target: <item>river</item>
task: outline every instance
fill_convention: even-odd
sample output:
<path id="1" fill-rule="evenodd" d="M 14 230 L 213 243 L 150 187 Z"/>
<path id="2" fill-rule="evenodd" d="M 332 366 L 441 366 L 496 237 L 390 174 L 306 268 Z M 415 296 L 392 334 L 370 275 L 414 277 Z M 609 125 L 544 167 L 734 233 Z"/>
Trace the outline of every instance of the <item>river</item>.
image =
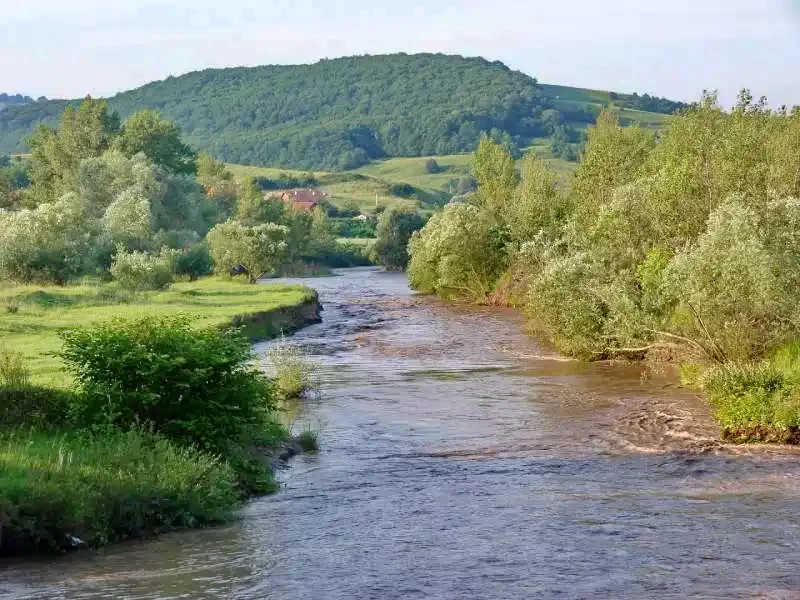
<path id="1" fill-rule="evenodd" d="M 524 333 L 524 321 L 513 311 L 454 305 L 413 295 L 403 276 L 368 268 L 341 271 L 337 277 L 302 280 L 319 291 L 324 307 L 323 322 L 295 334 L 320 364 L 321 394 L 299 406 L 297 427 L 307 423 L 320 429 L 321 453 L 297 457 L 280 475 L 282 491 L 247 504 L 239 521 L 224 527 L 177 533 L 51 559 L 9 563 L 0 572 L 0 597 L 10 599 L 165 599 L 618 598 L 800 598 L 800 462 L 793 448 L 734 448 L 717 443 L 718 432 L 702 399 L 679 386 L 672 371 L 646 372 L 639 366 L 571 362 Z"/>

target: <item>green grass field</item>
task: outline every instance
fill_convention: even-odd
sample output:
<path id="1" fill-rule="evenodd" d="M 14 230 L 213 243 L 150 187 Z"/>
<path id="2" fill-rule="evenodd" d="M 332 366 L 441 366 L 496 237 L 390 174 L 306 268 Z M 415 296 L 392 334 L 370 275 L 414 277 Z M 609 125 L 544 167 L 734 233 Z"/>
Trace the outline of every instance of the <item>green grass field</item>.
<path id="1" fill-rule="evenodd" d="M 332 202 L 339 207 L 354 204 L 364 213 L 374 213 L 377 206 L 398 206 L 431 210 L 446 202 L 453 194 L 453 181 L 471 173 L 474 158 L 471 154 L 426 157 L 394 158 L 381 161 L 375 161 L 357 170 L 341 173 L 314 172 L 320 183 L 319 188 L 327 191 Z M 577 164 L 554 158 L 550 152 L 549 140 L 543 139 L 525 149 L 532 150 L 553 169 L 562 185 L 567 186 Z M 301 177 L 305 172 L 280 169 L 229 164 L 228 167 L 237 179 L 249 176 L 262 176 L 276 179 L 281 173 Z M 390 190 L 392 184 L 410 184 L 416 189 L 415 198 L 405 198 L 393 195 Z M 440 172 L 426 173 L 425 162 L 432 157 L 440 167 Z"/>
<path id="2" fill-rule="evenodd" d="M 590 108 L 597 110 L 615 104 L 610 92 L 556 85 L 539 84 L 543 91 L 555 98 L 554 103 L 555 107 L 563 109 Z M 655 129 L 661 128 L 669 115 L 622 107 L 618 108 L 620 119 L 624 125 L 631 125 L 637 123 L 644 128 Z M 582 129 L 586 127 L 586 123 L 568 122 L 570 126 Z"/>
<path id="3" fill-rule="evenodd" d="M 141 294 L 132 297 L 112 284 L 91 283 L 63 287 L 44 285 L 3 285 L 0 289 L 0 345 L 22 353 L 30 370 L 33 384 L 63 388 L 70 385 L 69 375 L 64 372 L 60 361 L 54 354 L 60 347 L 59 330 L 77 327 L 117 317 L 130 318 L 182 314 L 189 315 L 197 327 L 221 325 L 231 322 L 233 317 L 267 311 L 277 308 L 297 305 L 308 299 L 312 293 L 308 288 L 276 284 L 252 285 L 237 281 L 218 278 L 208 278 L 193 282 L 177 282 L 166 291 Z"/>

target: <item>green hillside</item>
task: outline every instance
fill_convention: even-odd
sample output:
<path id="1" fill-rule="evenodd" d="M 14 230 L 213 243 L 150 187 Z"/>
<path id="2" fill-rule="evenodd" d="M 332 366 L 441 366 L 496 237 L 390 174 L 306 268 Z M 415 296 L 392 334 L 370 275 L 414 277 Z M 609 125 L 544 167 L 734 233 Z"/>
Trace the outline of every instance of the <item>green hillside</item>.
<path id="1" fill-rule="evenodd" d="M 0 93 L 0 111 L 8 107 L 25 105 L 33 102 L 32 98 L 18 94 L 14 94 Z"/>
<path id="2" fill-rule="evenodd" d="M 653 125 L 680 105 L 666 100 L 540 84 L 533 78 L 495 61 L 437 54 L 395 55 L 326 59 L 310 65 L 210 69 L 154 82 L 110 98 L 111 107 L 125 117 L 140 108 L 154 108 L 181 126 L 186 139 L 195 149 L 207 151 L 228 162 L 244 164 L 333 171 L 357 168 L 374 160 L 403 156 L 453 155 L 473 150 L 483 132 L 511 147 L 526 147 L 538 139 L 559 136 L 564 144 L 580 142 L 580 129 L 591 123 L 602 106 L 613 103 L 627 111 L 622 117 Z M 69 101 L 57 100 L 11 106 L 0 112 L 0 152 L 23 152 L 25 139 L 39 122 L 53 123 Z"/>
<path id="3" fill-rule="evenodd" d="M 458 179 L 471 176 L 474 156 L 472 153 L 425 157 L 401 157 L 375 161 L 358 169 L 344 173 L 314 172 L 318 188 L 327 192 L 331 202 L 341 208 L 356 205 L 363 213 L 373 213 L 377 206 L 399 206 L 414 207 L 425 210 L 446 203 L 455 193 Z M 542 140 L 526 149 L 532 150 L 549 165 L 565 188 L 569 184 L 569 179 L 577 165 L 551 156 L 549 152 L 549 141 Z M 308 173 L 286 169 L 228 164 L 228 168 L 239 181 L 245 177 L 263 177 L 274 180 L 284 176 L 304 177 Z M 434 174 L 426 171 L 425 162 L 432 157 L 440 167 Z M 404 197 L 392 192 L 404 184 L 411 186 L 410 194 Z"/>

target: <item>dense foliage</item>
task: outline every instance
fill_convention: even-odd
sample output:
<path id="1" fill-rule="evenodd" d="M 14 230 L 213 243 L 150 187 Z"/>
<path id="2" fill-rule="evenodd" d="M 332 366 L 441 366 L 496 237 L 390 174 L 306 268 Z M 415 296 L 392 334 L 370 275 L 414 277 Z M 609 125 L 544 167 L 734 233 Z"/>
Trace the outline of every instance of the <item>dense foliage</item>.
<path id="1" fill-rule="evenodd" d="M 381 214 L 377 224 L 376 239 L 373 249 L 377 262 L 389 270 L 404 270 L 408 263 L 408 255 L 407 248 L 409 240 L 412 234 L 422 228 L 426 220 L 416 212 L 395 207 L 387 210 Z"/>
<path id="2" fill-rule="evenodd" d="M 725 425 L 741 430 L 751 426 L 796 427 L 800 422 L 800 405 L 791 400 L 788 384 L 776 387 L 768 367 L 751 365 L 800 335 L 800 317 L 794 297 L 800 278 L 800 111 L 772 111 L 743 91 L 733 111 L 723 111 L 711 95 L 669 120 L 658 138 L 640 128 L 621 128 L 614 113 L 607 110 L 589 132 L 587 145 L 569 192 L 560 191 L 548 169 L 533 156 L 526 157 L 518 175 L 511 156 L 490 138 L 477 148 L 475 169 L 479 190 L 463 202 L 452 203 L 411 240 L 410 280 L 418 289 L 485 302 L 504 295 L 525 307 L 534 325 L 551 336 L 564 352 L 589 359 L 658 353 L 726 366 L 704 380 Z M 753 386 L 768 392 L 741 392 Z"/>
<path id="3" fill-rule="evenodd" d="M 300 178 L 278 178 L 276 187 L 248 178 L 237 183 L 224 164 L 208 155 L 195 156 L 181 139 L 177 127 L 151 111 L 139 111 L 122 123 L 103 100 L 86 99 L 78 107 L 66 109 L 57 128 L 42 127 L 31 139 L 32 155 L 24 162 L 3 157 L 0 184 L 0 280 L 66 282 L 85 275 L 110 276 L 131 291 L 162 289 L 177 275 L 193 278 L 208 274 L 215 265 L 217 272 L 249 274 L 252 282 L 264 274 L 305 270 L 306 265 L 343 266 L 362 264 L 367 260 L 361 250 L 337 244 L 333 223 L 321 208 L 314 214 L 293 207 L 276 196 L 265 197 L 263 188 L 282 187 L 286 182 L 299 183 Z M 311 174 L 304 181 L 316 181 Z M 208 245 L 203 240 L 210 231 Z"/>
<path id="4" fill-rule="evenodd" d="M 231 220 L 215 226 L 208 234 L 208 242 L 212 258 L 216 267 L 224 272 L 234 273 L 240 266 L 252 284 L 264 275 L 275 271 L 280 264 L 287 248 L 286 239 L 290 230 L 285 226 L 272 223 L 248 226 L 236 221 Z"/>
<path id="5" fill-rule="evenodd" d="M 33 98 L 19 94 L 14 94 L 0 93 L 0 110 L 9 106 L 29 104 L 33 102 Z"/>
<path id="6" fill-rule="evenodd" d="M 64 345 L 60 355 L 74 375 L 79 387 L 69 410 L 70 420 L 80 428 L 111 427 L 125 430 L 134 425 L 144 425 L 179 444 L 190 446 L 230 460 L 240 473 L 246 491 L 257 491 L 268 478 L 264 465 L 255 478 L 245 452 L 271 427 L 270 413 L 275 409 L 271 385 L 264 375 L 252 367 L 250 342 L 237 331 L 214 328 L 200 331 L 191 328 L 187 316 L 129 321 L 119 320 L 67 332 L 63 335 Z"/>
<path id="7" fill-rule="evenodd" d="M 524 147 L 533 137 L 549 137 L 561 121 L 579 124 L 593 121 L 593 113 L 585 108 L 594 99 L 579 89 L 574 91 L 582 101 L 576 107 L 555 105 L 557 95 L 543 90 L 533 78 L 486 59 L 429 54 L 365 56 L 325 60 L 309 65 L 211 69 L 168 78 L 118 95 L 110 100 L 110 106 L 124 117 L 144 108 L 156 109 L 181 127 L 189 144 L 229 162 L 333 170 L 357 168 L 372 159 L 393 156 L 420 156 L 471 151 L 484 131 L 509 148 Z M 64 110 L 66 101 L 50 101 L 8 108 L 0 113 L 0 152 L 23 152 L 24 140 L 38 121 L 53 122 Z M 676 104 L 656 98 L 619 95 L 621 104 L 672 113 Z"/>

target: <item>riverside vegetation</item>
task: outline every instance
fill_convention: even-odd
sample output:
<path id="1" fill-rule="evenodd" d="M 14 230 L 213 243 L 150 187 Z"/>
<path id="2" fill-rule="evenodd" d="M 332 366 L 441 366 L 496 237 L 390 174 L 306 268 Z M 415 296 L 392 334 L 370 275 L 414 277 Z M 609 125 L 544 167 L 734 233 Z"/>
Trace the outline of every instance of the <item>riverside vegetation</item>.
<path id="1" fill-rule="evenodd" d="M 275 382 L 253 367 L 249 341 L 273 336 L 319 318 L 316 294 L 300 286 L 254 286 L 230 277 L 231 272 L 243 273 L 247 281 L 300 265 L 348 260 L 322 211 L 302 213 L 266 197 L 249 181 L 235 182 L 223 165 L 208 157 L 198 157 L 181 141 L 177 127 L 150 112 L 135 114 L 122 124 L 102 101 L 87 99 L 78 108 L 65 111 L 58 130 L 43 128 L 30 140 L 31 157 L 3 168 L 4 182 L 14 181 L 0 190 L 0 332 L 0 553 L 61 549 L 84 544 L 95 546 L 170 528 L 200 526 L 230 518 L 244 497 L 275 489 L 267 457 L 289 435 L 278 418 L 279 400 Z"/>
<path id="2" fill-rule="evenodd" d="M 0 552 L 55 550 L 83 543 L 94 546 L 169 528 L 200 526 L 229 519 L 244 497 L 275 489 L 264 455 L 272 453 L 290 434 L 282 425 L 275 382 L 251 366 L 250 341 L 274 334 L 270 325 L 300 326 L 315 313 L 316 296 L 300 286 L 257 286 L 209 278 L 174 284 L 168 291 L 131 294 L 113 284 L 70 286 L 14 286 L 2 292 L 4 302 L 17 308 L 0 319 L 4 344 L 0 351 Z M 295 317 L 294 323 L 270 318 L 288 311 Z"/>
<path id="3" fill-rule="evenodd" d="M 800 317 L 795 300 L 800 267 L 800 110 L 770 110 L 764 99 L 757 101 L 744 89 L 732 111 L 722 110 L 713 94 L 667 119 L 658 135 L 638 127 L 622 128 L 614 111 L 604 111 L 588 134 L 588 142 L 568 191 L 557 186 L 555 174 L 533 154 L 525 156 L 518 171 L 509 151 L 487 138 L 477 148 L 474 172 L 479 185 L 477 192 L 444 208 L 410 241 L 409 279 L 414 288 L 446 297 L 485 303 L 511 303 L 525 308 L 532 326 L 550 337 L 565 354 L 591 360 L 623 357 L 681 361 L 684 380 L 706 392 L 726 438 L 737 441 L 797 441 L 800 424 Z"/>

